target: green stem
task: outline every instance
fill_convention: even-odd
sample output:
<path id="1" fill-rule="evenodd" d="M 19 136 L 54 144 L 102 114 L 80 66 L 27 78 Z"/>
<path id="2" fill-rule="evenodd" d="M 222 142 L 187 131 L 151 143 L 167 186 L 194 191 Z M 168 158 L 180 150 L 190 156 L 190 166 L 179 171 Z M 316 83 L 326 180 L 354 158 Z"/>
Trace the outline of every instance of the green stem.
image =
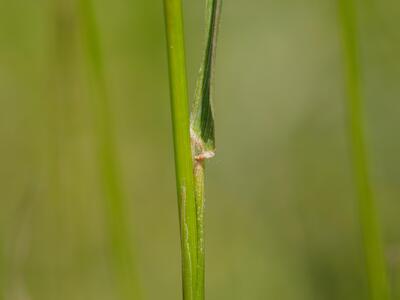
<path id="1" fill-rule="evenodd" d="M 182 0 L 164 0 L 164 7 L 168 52 L 169 71 L 171 98 L 171 108 L 173 128 L 175 157 L 176 176 L 180 222 L 182 265 L 182 274 L 183 296 L 184 300 L 191 300 L 195 299 L 197 280 L 197 227 L 196 212 L 195 193 L 191 144 L 189 130 L 189 108 L 187 86 L 185 55 L 183 21 L 182 4 Z"/>
<path id="2" fill-rule="evenodd" d="M 111 256 L 117 284 L 119 288 L 121 299 L 138 299 L 139 295 L 139 290 L 136 276 L 135 267 L 130 240 L 130 232 L 126 214 L 125 213 L 125 203 L 121 185 L 120 174 L 120 170 L 116 158 L 116 153 L 114 121 L 110 112 L 110 102 L 106 82 L 99 36 L 94 10 L 92 6 L 91 0 L 80 0 L 80 4 L 84 35 L 86 41 L 88 61 L 93 81 L 93 91 L 95 96 L 93 106 L 95 114 L 95 126 L 98 145 L 98 154 L 104 194 L 108 233 L 111 244 Z"/>
<path id="3" fill-rule="evenodd" d="M 350 121 L 349 128 L 351 140 L 353 166 L 357 185 L 358 197 L 359 217 L 363 238 L 363 243 L 365 254 L 371 300 L 385 300 L 390 298 L 389 293 L 389 287 L 386 268 L 383 248 L 375 200 L 372 190 L 369 176 L 363 124 L 364 120 L 363 113 L 363 103 L 359 49 L 357 27 L 356 9 L 354 0 L 339 0 L 339 12 L 342 29 L 342 36 L 345 55 L 347 88 L 348 108 Z"/>
<path id="4" fill-rule="evenodd" d="M 196 160 L 194 166 L 195 193 L 196 200 L 197 218 L 197 259 L 197 279 L 196 296 L 196 300 L 203 300 L 205 297 L 205 249 L 204 226 L 204 217 L 205 199 L 204 195 L 205 175 L 205 160 Z"/>

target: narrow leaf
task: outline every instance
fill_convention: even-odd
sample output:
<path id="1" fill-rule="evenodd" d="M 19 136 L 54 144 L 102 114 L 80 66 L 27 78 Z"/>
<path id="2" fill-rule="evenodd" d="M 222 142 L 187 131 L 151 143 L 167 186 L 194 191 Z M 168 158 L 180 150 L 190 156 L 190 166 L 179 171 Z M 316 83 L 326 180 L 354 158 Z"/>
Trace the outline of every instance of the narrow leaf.
<path id="1" fill-rule="evenodd" d="M 360 53 L 360 39 L 358 25 L 358 10 L 357 1 L 353 0 L 338 0 L 338 6 L 339 20 L 341 27 L 343 53 L 347 90 L 349 123 L 348 127 L 352 151 L 352 161 L 356 186 L 358 194 L 358 204 L 360 228 L 363 238 L 363 244 L 365 253 L 366 271 L 369 282 L 369 299 L 374 300 L 387 300 L 391 298 L 383 241 L 381 235 L 381 228 L 369 168 L 364 123 L 364 103 L 362 73 L 362 63 Z"/>
<path id="2" fill-rule="evenodd" d="M 194 154 L 196 158 L 201 160 L 207 158 L 213 157 L 215 152 L 214 112 L 213 109 L 213 87 L 216 46 L 222 0 L 207 0 L 206 5 L 206 43 L 204 57 L 200 69 L 196 88 L 195 97 L 192 109 L 191 122 L 191 132 Z"/>

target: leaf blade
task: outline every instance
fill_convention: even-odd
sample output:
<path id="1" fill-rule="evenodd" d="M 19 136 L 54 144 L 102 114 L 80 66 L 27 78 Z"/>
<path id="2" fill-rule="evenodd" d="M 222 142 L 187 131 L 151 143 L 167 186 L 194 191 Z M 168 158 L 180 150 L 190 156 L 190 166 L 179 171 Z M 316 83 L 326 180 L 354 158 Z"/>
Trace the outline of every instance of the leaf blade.
<path id="1" fill-rule="evenodd" d="M 219 23 L 222 0 L 207 0 L 206 5 L 206 44 L 202 63 L 200 67 L 196 88 L 195 96 L 192 108 L 191 121 L 191 133 L 195 157 L 203 159 L 213 157 L 215 153 L 215 129 L 214 120 L 213 97 L 213 87 L 215 67 L 216 49 Z"/>

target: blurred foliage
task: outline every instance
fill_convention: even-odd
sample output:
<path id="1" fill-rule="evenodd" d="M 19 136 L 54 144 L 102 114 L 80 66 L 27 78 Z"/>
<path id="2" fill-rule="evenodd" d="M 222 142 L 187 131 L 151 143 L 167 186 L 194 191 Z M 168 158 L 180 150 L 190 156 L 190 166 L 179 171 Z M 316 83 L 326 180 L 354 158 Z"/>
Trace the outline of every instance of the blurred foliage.
<path id="1" fill-rule="evenodd" d="M 252 1 L 225 1 L 221 28 L 216 77 L 216 108 L 217 156 L 209 165 L 206 220 L 207 264 L 207 298 L 212 299 L 349 300 L 366 299 L 366 279 L 359 232 L 346 126 L 343 67 L 335 0 Z M 110 251 L 96 153 L 95 131 L 81 30 L 76 3 L 72 0 L 60 0 L 59 9 L 55 9 L 55 0 L 0 0 L 0 289 L 5 300 L 115 299 L 117 293 L 108 257 Z M 126 195 L 131 235 L 143 299 L 180 299 L 180 269 L 179 236 L 172 149 L 162 1 L 94 0 L 101 36 L 109 94 L 112 104 L 110 111 L 116 121 L 117 159 L 122 168 L 121 184 Z M 367 136 L 374 186 L 382 221 L 388 262 L 395 298 L 400 296 L 400 158 L 400 141 L 398 137 L 400 106 L 400 51 L 400 4 L 393 0 L 370 0 L 359 4 L 364 86 L 367 115 Z M 201 55 L 203 14 L 202 1 L 185 1 L 188 66 L 192 95 Z"/>

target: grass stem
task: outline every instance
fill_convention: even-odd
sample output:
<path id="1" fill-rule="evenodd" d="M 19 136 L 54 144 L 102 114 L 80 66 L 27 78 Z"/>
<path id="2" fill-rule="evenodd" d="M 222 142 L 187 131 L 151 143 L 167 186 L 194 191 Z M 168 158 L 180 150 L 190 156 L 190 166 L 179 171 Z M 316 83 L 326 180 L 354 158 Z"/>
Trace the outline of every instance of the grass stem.
<path id="1" fill-rule="evenodd" d="M 197 273 L 196 300 L 203 300 L 205 297 L 205 248 L 204 225 L 204 220 L 205 198 L 204 194 L 205 178 L 205 162 L 200 160 L 196 160 L 194 164 L 195 197 L 196 201 L 197 219 L 197 268 L 196 266 Z"/>
<path id="2" fill-rule="evenodd" d="M 370 299 L 375 300 L 385 300 L 389 299 L 389 287 L 382 241 L 375 200 L 372 190 L 368 169 L 364 132 L 363 100 L 362 91 L 361 72 L 357 26 L 356 4 L 354 0 L 339 0 L 339 14 L 342 31 L 342 37 L 344 49 L 345 62 L 349 120 L 349 130 L 351 141 L 353 168 L 357 185 L 358 199 L 359 218 L 363 239 L 363 245 L 365 253 L 367 271 L 369 283 L 369 289 Z"/>
<path id="3" fill-rule="evenodd" d="M 171 101 L 171 107 L 174 141 L 176 176 L 180 222 L 182 265 L 182 274 L 183 296 L 183 300 L 194 300 L 196 295 L 197 275 L 197 229 L 195 192 L 193 172 L 193 164 L 190 135 L 189 130 L 190 125 L 189 102 L 187 87 L 187 83 L 184 38 L 182 0 L 164 0 L 164 8 L 166 28 L 169 70 Z"/>
<path id="4" fill-rule="evenodd" d="M 205 254 L 204 231 L 204 204 L 205 160 L 214 156 L 215 152 L 214 115 L 213 108 L 213 84 L 217 36 L 222 0 L 206 0 L 206 44 L 197 82 L 195 95 L 190 114 L 189 113 L 185 56 L 182 5 L 182 0 L 164 0 L 168 53 L 172 115 L 174 138 L 177 185 L 180 216 L 183 270 L 183 288 L 184 300 L 205 300 Z"/>
<path id="5" fill-rule="evenodd" d="M 111 245 L 111 256 L 117 285 L 119 289 L 121 299 L 139 299 L 139 290 L 136 276 L 135 267 L 130 240 L 130 232 L 126 214 L 125 213 L 125 201 L 121 186 L 120 171 L 116 158 L 116 150 L 114 128 L 114 122 L 110 109 L 110 101 L 105 76 L 102 51 L 101 52 L 99 33 L 97 27 L 94 9 L 90 0 L 80 0 L 80 4 L 84 38 L 86 42 L 88 63 L 91 72 L 92 78 L 94 98 L 93 106 L 95 114 L 95 126 L 98 145 L 98 154 L 105 200 L 106 215 L 108 226 L 108 232 Z"/>

